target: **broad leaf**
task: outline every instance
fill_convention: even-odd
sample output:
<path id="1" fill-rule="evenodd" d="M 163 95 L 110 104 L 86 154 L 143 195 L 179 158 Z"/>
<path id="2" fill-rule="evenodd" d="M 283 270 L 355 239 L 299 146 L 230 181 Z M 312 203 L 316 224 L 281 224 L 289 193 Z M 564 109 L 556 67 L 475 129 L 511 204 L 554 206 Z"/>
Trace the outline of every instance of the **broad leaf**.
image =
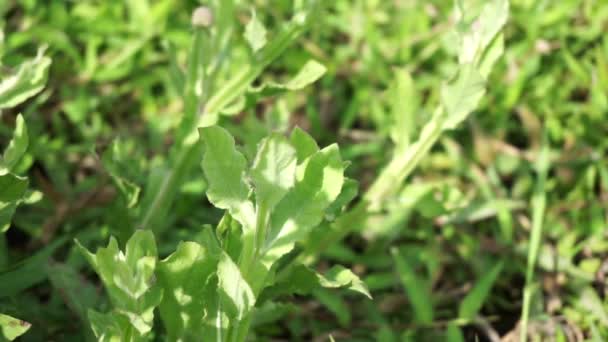
<path id="1" fill-rule="evenodd" d="M 16 124 L 12 139 L 5 150 L 1 159 L 0 160 L 0 176 L 13 171 L 27 150 L 29 139 L 26 125 L 22 115 L 18 114 L 16 121 Z"/>
<path id="2" fill-rule="evenodd" d="M 371 299 L 371 295 L 364 282 L 356 275 L 349 270 L 339 265 L 333 267 L 323 275 L 318 273 L 301 263 L 291 267 L 287 273 L 283 275 L 282 281 L 280 281 L 267 290 L 264 296 L 269 297 L 273 297 L 292 294 L 305 295 L 311 294 L 315 290 L 319 288 L 338 289 L 347 289 L 362 294 Z"/>
<path id="3" fill-rule="evenodd" d="M 225 308 L 230 317 L 237 320 L 243 319 L 252 309 L 255 303 L 255 297 L 249 285 L 241 273 L 238 267 L 226 253 L 222 253 L 217 269 L 217 273 L 219 281 L 219 297 L 223 308 Z"/>
<path id="4" fill-rule="evenodd" d="M 485 80 L 473 64 L 463 64 L 460 68 L 455 78 L 451 81 L 443 85 L 441 89 L 441 100 L 446 112 L 446 119 L 443 125 L 443 129 L 454 129 L 477 107 L 479 102 L 485 93 Z"/>
<path id="5" fill-rule="evenodd" d="M 114 141 L 108 150 L 105 151 L 102 157 L 103 166 L 107 170 L 116 186 L 124 198 L 128 208 L 134 207 L 137 203 L 139 199 L 140 187 L 126 178 L 121 170 L 124 166 L 126 151 L 124 151 L 124 147 L 119 141 Z"/>
<path id="6" fill-rule="evenodd" d="M 296 182 L 294 187 L 275 208 L 270 221 L 270 233 L 266 245 L 266 254 L 263 262 L 269 267 L 277 260 L 292 249 L 294 243 L 307 235 L 313 227 L 317 226 L 322 220 L 326 209 L 333 203 L 340 193 L 344 179 L 344 166 L 337 145 L 332 145 L 312 155 L 297 167 Z"/>
<path id="7" fill-rule="evenodd" d="M 182 242 L 174 253 L 159 263 L 157 275 L 160 286 L 163 288 L 164 296 L 159 308 L 161 317 L 167 330 L 168 339 L 174 341 L 180 340 L 192 341 L 199 337 L 204 323 L 205 308 L 209 307 L 209 302 L 217 300 L 215 298 L 206 296 L 208 280 L 215 273 L 218 262 L 218 256 L 211 255 L 207 249 L 195 242 Z"/>
<path id="8" fill-rule="evenodd" d="M 478 17 L 474 22 L 470 23 L 466 26 L 466 30 L 461 31 L 461 46 L 459 56 L 459 63 L 464 64 L 473 63 L 477 64 L 482 55 L 486 49 L 495 38 L 507 21 L 509 10 L 509 4 L 508 0 L 496 0 L 492 1 L 488 1 L 483 7 Z"/>
<path id="9" fill-rule="evenodd" d="M 285 137 L 279 134 L 273 134 L 262 140 L 258 147 L 258 151 L 250 172 L 251 179 L 255 188 L 256 200 L 258 204 L 258 212 L 262 207 L 266 210 L 272 210 L 274 207 L 294 185 L 296 165 L 296 152 Z"/>
<path id="10" fill-rule="evenodd" d="M 114 314 L 127 318 L 132 327 L 136 329 L 141 335 L 145 335 L 151 330 L 154 316 L 153 311 L 159 304 L 162 298 L 162 289 L 155 284 L 155 272 L 157 257 L 157 251 L 153 233 L 149 231 L 137 230 L 127 243 L 125 253 L 119 250 L 117 241 L 112 237 L 107 248 L 100 248 L 96 254 L 91 253 L 76 241 L 81 251 L 99 275 L 109 295 L 114 307 Z"/>
<path id="11" fill-rule="evenodd" d="M 319 148 L 315 140 L 306 132 L 298 127 L 294 127 L 290 136 L 290 141 L 291 145 L 295 148 L 297 156 L 297 161 L 299 165 L 301 163 L 310 156 L 319 151 Z"/>
<path id="12" fill-rule="evenodd" d="M 12 174 L 7 174 L 0 176 L 0 234 L 6 231 L 10 225 L 12 217 L 18 205 L 24 197 L 28 186 L 28 180 L 25 178 L 19 177 Z"/>
<path id="13" fill-rule="evenodd" d="M 236 150 L 234 138 L 225 130 L 217 125 L 199 129 L 201 138 L 204 143 L 205 148 L 202 167 L 208 182 L 207 197 L 217 208 L 225 209 L 246 228 L 253 229 L 255 216 L 252 202 L 248 199 L 250 188 L 245 182 L 247 162 L 244 156 Z"/>
<path id="14" fill-rule="evenodd" d="M 127 334 L 131 331 L 129 322 L 127 318 L 115 313 L 102 314 L 93 310 L 88 310 L 88 318 L 92 329 L 99 342 L 112 342 L 127 341 Z M 131 338 L 136 341 L 139 340 L 132 336 Z M 141 339 L 141 335 L 137 336 L 136 337 Z"/>
<path id="15" fill-rule="evenodd" d="M 42 90 L 46 82 L 49 68 L 51 63 L 51 59 L 43 55 L 45 49 L 40 49 L 36 58 L 26 61 L 19 65 L 15 73 L 8 75 L 3 75 L 0 84 L 0 109 L 15 107 L 29 98 L 35 95 Z"/>
<path id="16" fill-rule="evenodd" d="M 1 337 L 9 341 L 11 341 L 27 332 L 31 326 L 31 324 L 27 322 L 20 320 L 4 314 L 0 314 L 0 327 Z"/>
<path id="17" fill-rule="evenodd" d="M 244 36 L 249 45 L 254 52 L 256 52 L 264 47 L 267 43 L 267 32 L 263 24 L 258 19 L 255 11 L 251 11 L 251 18 L 249 22 L 246 26 Z"/>
<path id="18" fill-rule="evenodd" d="M 308 60 L 293 78 L 284 83 L 272 82 L 264 83 L 258 87 L 254 87 L 249 90 L 250 94 L 255 96 L 254 100 L 261 97 L 275 96 L 288 91 L 293 91 L 302 89 L 310 85 L 318 80 L 327 72 L 327 68 L 315 60 Z"/>

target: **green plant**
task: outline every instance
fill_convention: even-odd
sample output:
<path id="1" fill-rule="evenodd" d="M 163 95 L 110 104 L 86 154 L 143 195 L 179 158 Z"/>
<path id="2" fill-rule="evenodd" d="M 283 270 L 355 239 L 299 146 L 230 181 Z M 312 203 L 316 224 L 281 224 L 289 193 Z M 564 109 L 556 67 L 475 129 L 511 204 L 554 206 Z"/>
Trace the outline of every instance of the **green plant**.
<path id="1" fill-rule="evenodd" d="M 6 228 L 0 238 L 0 340 L 18 337 L 19 341 L 172 340 L 226 339 L 271 340 L 425 341 L 514 340 L 606 340 L 608 317 L 605 227 L 608 184 L 606 125 L 608 77 L 607 7 L 593 0 L 533 1 L 409 1 L 211 0 L 195 11 L 196 2 L 163 0 L 55 1 L 12 0 L 0 2 L 1 47 L 0 146 L 0 177 L 8 181 L 0 185 L 0 216 Z M 325 174 L 341 186 L 331 187 L 314 174 Z M 326 171 L 313 173 L 313 164 Z"/>
<path id="2" fill-rule="evenodd" d="M 289 90 L 301 89 L 324 74 L 324 68 L 314 61 L 306 63 L 303 69 L 290 81 L 284 84 L 273 83 L 252 89 L 251 82 L 305 29 L 307 20 L 316 6 L 313 2 L 299 12 L 279 35 L 268 42 L 263 25 L 253 16 L 245 32 L 252 54 L 247 65 L 215 91 L 215 80 L 221 62 L 211 53 L 214 39 L 229 28 L 220 25 L 212 32 L 213 12 L 206 8 L 198 8 L 192 17 L 195 30 L 187 75 L 177 71 L 176 80 L 183 80 L 185 113 L 165 172 L 146 189 L 138 226 L 146 231 L 137 230 L 127 243 L 125 253 L 120 252 L 116 239 L 95 254 L 83 251 L 101 278 L 113 304 L 113 311 L 104 315 L 91 310 L 88 315 L 96 335 L 101 340 L 139 341 L 152 338 L 153 309 L 158 306 L 170 340 L 193 339 L 200 335 L 223 341 L 241 341 L 245 339 L 253 316 L 254 305 L 261 297 L 265 302 L 281 295 L 309 293 L 318 287 L 348 287 L 369 296 L 365 286 L 352 272 L 336 266 L 323 276 L 304 266 L 281 261 L 330 211 L 337 212 L 346 204 L 339 196 L 344 182 L 344 163 L 335 144 L 320 150 L 313 139 L 301 130 L 295 129 L 289 140 L 278 134 L 271 135 L 260 142 L 253 164 L 249 167 L 245 158 L 235 147 L 234 140 L 226 130 L 215 126 L 194 130 L 200 125 L 205 126 L 218 120 L 219 114 L 240 97 L 247 95 L 251 100 Z M 217 228 L 206 228 L 199 243 L 185 242 L 179 245 L 175 253 L 157 264 L 157 253 L 153 235 L 150 230 L 159 227 L 172 204 L 176 191 L 200 156 L 207 183 L 207 196 L 212 204 L 227 211 Z M 120 159 L 120 146 L 115 144 L 102 159 L 130 208 L 136 203 L 139 190 L 116 171 L 115 160 Z M 229 15 L 229 3 L 222 3 L 216 12 L 223 16 Z M 287 278 L 275 278 L 276 268 L 291 276 Z M 290 282 L 298 278 L 297 286 Z"/>
<path id="3" fill-rule="evenodd" d="M 405 94 L 409 99 L 419 96 L 414 92 L 411 76 L 402 71 L 394 82 L 392 114 L 395 124 L 390 134 L 395 144 L 392 158 L 367 190 L 359 204 L 351 210 L 321 237 L 322 242 L 311 245 L 310 255 L 317 255 L 325 248 L 338 242 L 357 227 L 365 227 L 361 223 L 386 207 L 404 187 L 403 183 L 444 132 L 455 129 L 462 122 L 475 110 L 486 91 L 486 81 L 493 66 L 503 53 L 504 47 L 504 36 L 501 31 L 507 20 L 509 11 L 509 2 L 505 0 L 496 0 L 475 8 L 465 8 L 464 2 L 456 2 L 456 14 L 459 21 L 450 37 L 454 42 L 452 48 L 458 59 L 458 65 L 450 80 L 443 83 L 440 94 L 441 102 L 434 111 L 429 121 L 420 129 L 420 133 L 417 137 L 413 128 L 416 108 L 415 104 L 408 104 L 401 100 Z"/>
<path id="4" fill-rule="evenodd" d="M 113 311 L 105 315 L 91 310 L 88 315 L 99 340 L 141 341 L 151 339 L 154 308 L 158 306 L 169 340 L 195 340 L 201 336 L 218 341 L 244 341 L 255 313 L 254 307 L 285 295 L 310 293 L 317 288 L 348 288 L 372 298 L 362 281 L 348 269 L 337 266 L 321 275 L 301 264 L 290 262 L 289 255 L 296 243 L 303 241 L 311 230 L 322 221 L 341 194 L 345 167 L 336 144 L 320 150 L 312 138 L 297 128 L 288 139 L 276 133 L 260 142 L 256 156 L 251 165 L 237 149 L 230 133 L 217 126 L 199 129 L 204 148 L 202 165 L 208 185 L 207 197 L 214 206 L 227 211 L 216 228 L 206 227 L 197 241 L 182 242 L 173 254 L 158 263 L 154 234 L 150 230 L 136 232 L 127 243 L 125 253 L 120 251 L 116 240 L 112 239 L 107 248 L 99 249 L 95 255 L 83 250 L 89 261 L 101 278 L 113 304 Z"/>
<path id="5" fill-rule="evenodd" d="M 20 113 L 16 119 L 16 125 L 14 130 L 13 137 L 0 158 L 0 269 L 4 269 L 7 265 L 7 247 L 4 235 L 10 226 L 11 220 L 18 205 L 32 197 L 32 193 L 28 191 L 28 178 L 18 175 L 26 170 L 22 162 L 28 146 L 28 131 L 23 117 Z M 0 87 L 0 111 L 17 106 L 41 91 L 45 85 L 49 66 L 51 62 L 50 58 L 44 56 L 44 49 L 40 49 L 36 58 L 22 62 L 15 70 L 9 70 L 1 76 Z M 23 334 L 30 328 L 31 324 L 0 313 L 0 327 L 3 339 L 12 340 Z M 0 58 L 2 53 L 2 41 L 0 41 Z"/>

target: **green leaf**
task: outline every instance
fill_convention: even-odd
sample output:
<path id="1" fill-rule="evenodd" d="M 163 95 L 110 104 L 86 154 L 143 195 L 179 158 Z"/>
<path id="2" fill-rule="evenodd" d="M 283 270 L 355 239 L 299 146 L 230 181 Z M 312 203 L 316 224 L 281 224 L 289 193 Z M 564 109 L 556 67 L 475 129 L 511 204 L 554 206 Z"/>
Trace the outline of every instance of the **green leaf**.
<path id="1" fill-rule="evenodd" d="M 322 77 L 327 71 L 326 67 L 315 60 L 308 60 L 296 75 L 285 83 L 270 82 L 264 83 L 259 87 L 250 89 L 249 93 L 257 96 L 258 97 L 266 97 L 278 95 L 288 91 L 293 91 L 302 89 L 312 84 Z"/>
<path id="2" fill-rule="evenodd" d="M 264 139 L 259 145 L 257 154 L 250 172 L 250 176 L 255 189 L 256 200 L 258 204 L 258 212 L 262 206 L 267 210 L 272 210 L 276 205 L 294 185 L 296 165 L 296 152 L 284 136 L 275 133 Z"/>
<path id="3" fill-rule="evenodd" d="M 493 0 L 486 3 L 483 7 L 477 19 L 467 25 L 465 25 L 466 29 L 461 31 L 461 44 L 459 56 L 459 63 L 464 64 L 473 63 L 477 64 L 481 56 L 503 27 L 507 20 L 509 12 L 509 0 Z"/>
<path id="4" fill-rule="evenodd" d="M 36 58 L 24 62 L 20 65 L 15 73 L 7 76 L 3 75 L 0 84 L 0 109 L 15 107 L 29 98 L 35 95 L 43 89 L 47 79 L 49 67 L 51 63 L 51 59 L 44 56 L 44 49 L 40 49 Z"/>
<path id="5" fill-rule="evenodd" d="M 410 142 L 416 130 L 416 124 L 415 117 L 418 106 L 419 99 L 414 87 L 413 81 L 410 74 L 404 69 L 399 69 L 395 71 L 395 79 L 389 91 L 391 108 L 391 121 L 390 136 L 394 143 L 400 148 L 406 147 Z"/>
<path id="6" fill-rule="evenodd" d="M 12 217 L 18 205 L 25 196 L 28 185 L 28 180 L 25 178 L 19 177 L 9 173 L 4 175 L 0 176 L 0 234 L 9 229 Z"/>
<path id="7" fill-rule="evenodd" d="M 292 146 L 296 149 L 297 159 L 298 164 L 302 163 L 306 159 L 320 150 L 315 140 L 306 132 L 298 127 L 295 127 L 292 131 L 290 138 L 290 142 Z"/>
<path id="8" fill-rule="evenodd" d="M 182 340 L 187 341 L 195 340 L 200 337 L 205 311 L 211 301 L 216 301 L 214 297 L 206 297 L 209 278 L 214 275 L 218 264 L 218 256 L 211 255 L 207 249 L 195 242 L 181 242 L 175 252 L 159 263 L 157 275 L 159 283 L 165 294 L 159 308 L 161 317 L 168 334 L 168 339 L 172 341 Z"/>
<path id="9" fill-rule="evenodd" d="M 4 152 L 3 156 L 0 160 L 0 176 L 1 176 L 13 171 L 27 150 L 29 140 L 27 128 L 23 116 L 19 114 L 16 120 L 16 124 L 12 139 Z"/>
<path id="10" fill-rule="evenodd" d="M 502 261 L 494 265 L 490 271 L 483 275 L 483 276 L 474 287 L 467 295 L 460 304 L 459 309 L 459 318 L 470 320 L 474 319 L 481 308 L 490 291 L 502 269 L 504 264 Z"/>
<path id="11" fill-rule="evenodd" d="M 360 293 L 371 299 L 373 299 L 367 288 L 364 282 L 356 275 L 350 270 L 343 267 L 343 266 L 338 265 L 333 267 L 322 276 L 319 278 L 321 286 L 325 288 L 346 288 L 353 291 Z"/>
<path id="12" fill-rule="evenodd" d="M 88 310 L 88 318 L 92 329 L 99 342 L 110 342 L 127 341 L 128 339 L 127 335 L 131 330 L 129 326 L 129 322 L 127 318 L 115 313 L 102 314 L 93 310 Z"/>
<path id="13" fill-rule="evenodd" d="M 297 167 L 296 176 L 296 183 L 294 187 L 275 208 L 270 220 L 270 228 L 269 237 L 266 242 L 264 262 L 269 267 L 279 258 L 290 251 L 295 243 L 307 235 L 313 227 L 317 226 L 323 219 L 325 211 L 336 199 L 341 191 L 344 180 L 344 166 L 337 145 L 330 145 L 309 157 Z"/>
<path id="14" fill-rule="evenodd" d="M 258 19 L 255 11 L 253 9 L 251 13 L 251 18 L 246 26 L 244 36 L 249 45 L 254 52 L 256 52 L 263 48 L 267 43 L 267 33 L 266 29 L 262 23 Z"/>
<path id="15" fill-rule="evenodd" d="M 126 318 L 133 328 L 137 330 L 139 334 L 146 335 L 152 328 L 154 316 L 154 308 L 160 304 L 162 297 L 162 289 L 155 284 L 155 272 L 157 257 L 156 245 L 153 233 L 148 230 L 137 230 L 127 243 L 125 253 L 119 250 L 117 241 L 112 237 L 107 247 L 98 249 L 97 254 L 92 254 L 76 241 L 78 246 L 83 254 L 99 275 L 108 293 L 114 308 L 114 313 Z"/>
<path id="16" fill-rule="evenodd" d="M 396 249 L 391 250 L 398 274 L 414 312 L 415 321 L 419 323 L 428 324 L 433 322 L 433 304 L 427 281 L 417 276 L 411 265 L 406 258 Z"/>
<path id="17" fill-rule="evenodd" d="M 504 52 L 504 34 L 500 33 L 496 37 L 491 44 L 486 50 L 482 57 L 479 67 L 479 71 L 482 76 L 487 79 L 494 65 L 503 54 Z"/>
<path id="18" fill-rule="evenodd" d="M 199 122 L 200 126 L 208 126 L 216 123 L 220 113 L 237 99 L 245 94 L 249 90 L 251 85 L 258 76 L 265 70 L 267 66 L 282 54 L 308 27 L 310 15 L 310 11 L 307 9 L 296 13 L 292 19 L 287 23 L 279 33 L 262 48 L 255 53 L 250 63 L 240 68 L 240 72 L 236 74 L 226 82 L 210 98 L 205 108 L 206 112 Z"/>
<path id="19" fill-rule="evenodd" d="M 350 202 L 353 201 L 358 194 L 359 190 L 359 183 L 355 180 L 349 178 L 345 178 L 343 186 L 339 195 L 335 200 L 326 210 L 326 217 L 329 221 L 335 219 Z"/>
<path id="20" fill-rule="evenodd" d="M 255 222 L 254 204 L 248 199 L 250 188 L 245 182 L 247 162 L 244 156 L 236 150 L 234 138 L 225 130 L 217 125 L 199 129 L 201 138 L 204 142 L 205 150 L 202 165 L 203 170 L 208 183 L 207 197 L 212 204 L 218 208 L 225 209 L 247 229 L 253 229 Z"/>
<path id="21" fill-rule="evenodd" d="M 463 64 L 459 70 L 455 78 L 442 86 L 441 91 L 441 101 L 445 109 L 447 115 L 442 129 L 454 129 L 477 107 L 479 102 L 485 93 L 485 80 L 473 64 Z"/>
<path id="22" fill-rule="evenodd" d="M 371 299 L 371 295 L 364 282 L 356 275 L 349 270 L 339 265 L 334 266 L 323 275 L 316 272 L 303 264 L 296 264 L 289 269 L 286 273 L 282 275 L 282 280 L 278 282 L 268 289 L 264 295 L 266 298 L 292 294 L 307 295 L 320 288 L 337 289 L 347 289 L 362 294 Z"/>
<path id="23" fill-rule="evenodd" d="M 137 203 L 139 199 L 139 195 L 141 190 L 139 186 L 130 181 L 123 176 L 123 172 L 121 172 L 121 167 L 125 167 L 123 163 L 126 152 L 123 145 L 120 142 L 116 141 L 112 143 L 110 148 L 105 151 L 102 157 L 102 162 L 104 167 L 110 175 L 115 185 L 125 200 L 128 208 L 134 207 Z"/>
<path id="24" fill-rule="evenodd" d="M 30 323 L 20 320 L 4 314 L 0 314 L 0 329 L 2 333 L 2 337 L 7 340 L 11 341 L 18 337 L 22 335 L 30 329 L 31 325 Z"/>
<path id="25" fill-rule="evenodd" d="M 247 282 L 243 277 L 237 265 L 232 260 L 228 254 L 222 252 L 217 269 L 217 274 L 219 281 L 219 297 L 223 308 L 225 308 L 229 316 L 237 320 L 241 320 L 251 311 L 255 304 L 256 299 L 252 290 Z"/>
<path id="26" fill-rule="evenodd" d="M 447 331 L 446 336 L 447 342 L 464 342 L 465 340 L 461 330 L 459 326 L 454 323 L 450 323 L 447 328 Z"/>

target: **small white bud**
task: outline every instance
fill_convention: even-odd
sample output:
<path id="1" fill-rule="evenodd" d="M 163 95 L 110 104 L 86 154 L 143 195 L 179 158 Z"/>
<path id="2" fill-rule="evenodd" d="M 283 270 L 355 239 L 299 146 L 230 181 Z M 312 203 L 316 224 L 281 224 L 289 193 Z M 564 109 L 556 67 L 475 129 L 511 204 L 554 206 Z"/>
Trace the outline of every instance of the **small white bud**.
<path id="1" fill-rule="evenodd" d="M 204 27 L 202 28 L 210 27 L 213 23 L 214 19 L 213 14 L 210 8 L 203 6 L 196 8 L 192 15 L 192 19 L 191 22 L 194 27 Z"/>

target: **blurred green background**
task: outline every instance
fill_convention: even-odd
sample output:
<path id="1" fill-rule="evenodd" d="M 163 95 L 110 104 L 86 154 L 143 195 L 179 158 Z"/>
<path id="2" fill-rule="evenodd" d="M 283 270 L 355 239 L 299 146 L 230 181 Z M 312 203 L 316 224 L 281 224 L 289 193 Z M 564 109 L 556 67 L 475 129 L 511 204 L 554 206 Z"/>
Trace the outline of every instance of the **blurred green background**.
<path id="1" fill-rule="evenodd" d="M 601 0 L 512 0 L 504 54 L 492 74 L 481 107 L 458 129 L 443 137 L 412 175 L 395 208 L 320 256 L 319 269 L 338 262 L 349 266 L 367 282 L 375 300 L 320 292 L 313 298 L 293 298 L 291 304 L 265 308 L 254 326 L 259 340 L 323 341 L 331 334 L 338 341 L 441 341 L 452 332 L 463 297 L 480 283 L 489 287 L 478 299 L 481 310 L 476 321 L 462 325 L 465 340 L 517 341 L 533 207 L 530 203 L 536 182 L 535 165 L 542 147 L 548 147 L 551 168 L 541 192 L 547 200 L 529 335 L 547 341 L 608 341 L 608 33 L 608 3 Z M 33 326 L 22 341 L 79 341 L 89 338 L 86 308 L 108 306 L 103 291 L 70 240 L 75 237 L 90 245 L 103 245 L 111 233 L 124 239 L 131 234 L 130 218 L 99 158 L 114 140 L 120 139 L 123 151 L 118 164 L 123 175 L 144 187 L 146 173 L 160 164 L 172 142 L 171 133 L 181 118 L 182 102 L 170 68 L 185 64 L 191 36 L 190 15 L 199 2 L 167 0 L 83 1 L 3 0 L 0 4 L 3 31 L 2 68 L 10 68 L 45 46 L 52 61 L 47 87 L 37 97 L 0 115 L 0 146 L 9 141 L 17 112 L 24 113 L 31 139 L 27 158 L 19 167 L 29 176 L 34 202 L 20 207 L 3 244 L 6 252 L 0 265 L 0 311 L 29 321 Z M 389 88 L 398 70 L 407 69 L 415 81 L 415 97 L 402 99 L 416 108 L 415 132 L 427 121 L 439 100 L 439 87 L 456 65 L 448 33 L 454 21 L 452 1 L 390 0 L 327 0 L 309 31 L 259 78 L 286 79 L 312 57 L 328 68 L 326 75 L 310 87 L 247 106 L 239 114 L 220 121 L 249 149 L 270 130 L 287 131 L 296 124 L 311 133 L 322 145 L 339 142 L 345 159 L 352 161 L 348 174 L 359 181 L 363 192 L 391 156 L 391 130 L 394 123 Z M 204 223 L 216 223 L 221 214 L 206 203 L 200 170 L 182 188 L 158 241 L 162 256 L 174 250 L 178 241 L 192 237 Z M 233 55 L 238 59 L 245 51 L 242 33 L 253 8 L 272 34 L 292 15 L 292 0 L 252 0 L 239 3 Z"/>

